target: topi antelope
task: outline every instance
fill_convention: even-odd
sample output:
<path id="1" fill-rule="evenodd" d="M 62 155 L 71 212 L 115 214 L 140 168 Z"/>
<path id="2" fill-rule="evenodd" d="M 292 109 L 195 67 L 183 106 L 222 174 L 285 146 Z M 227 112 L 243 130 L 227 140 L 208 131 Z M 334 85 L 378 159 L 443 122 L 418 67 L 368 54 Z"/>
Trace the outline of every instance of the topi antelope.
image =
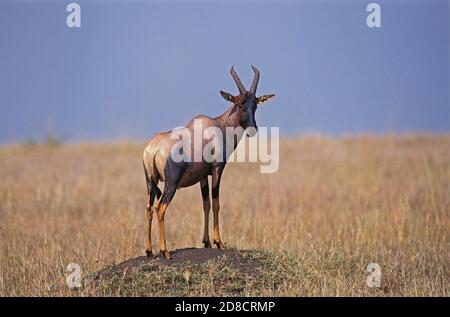
<path id="1" fill-rule="evenodd" d="M 147 203 L 148 237 L 146 253 L 148 257 L 152 255 L 151 227 L 153 215 L 153 205 L 156 197 L 158 201 L 155 207 L 159 228 L 160 253 L 168 260 L 172 257 L 167 249 L 164 228 L 164 219 L 167 208 L 174 196 L 177 189 L 191 186 L 199 182 L 203 201 L 204 225 L 203 243 L 206 248 L 211 247 L 209 232 L 209 213 L 211 206 L 209 192 L 208 175 L 212 175 L 212 184 L 211 189 L 214 227 L 213 236 L 213 242 L 218 248 L 223 249 L 224 245 L 220 238 L 219 225 L 219 190 L 222 173 L 231 153 L 224 153 L 222 159 L 209 162 L 204 159 L 192 162 L 186 161 L 175 161 L 171 155 L 177 140 L 172 137 L 170 131 L 157 134 L 147 144 L 143 153 L 143 161 L 148 193 Z M 256 91 L 260 76 L 259 70 L 252 65 L 254 77 L 250 90 L 246 90 L 233 67 L 230 71 L 240 93 L 236 96 L 220 90 L 220 93 L 224 99 L 232 103 L 231 107 L 223 114 L 215 118 L 199 115 L 192 119 L 185 128 L 191 133 L 194 128 L 194 120 L 200 120 L 203 129 L 210 127 L 218 128 L 222 131 L 222 135 L 225 136 L 227 127 L 234 128 L 241 127 L 248 136 L 253 136 L 256 132 L 257 127 L 255 119 L 256 106 L 272 99 L 276 95 L 272 94 L 256 97 Z M 233 136 L 232 151 L 236 148 L 243 134 Z M 163 193 L 158 187 L 159 180 L 165 183 Z M 201 144 L 202 150 L 209 141 L 202 138 Z M 225 137 L 220 141 L 227 142 Z M 191 141 L 191 151 L 194 147 Z"/>

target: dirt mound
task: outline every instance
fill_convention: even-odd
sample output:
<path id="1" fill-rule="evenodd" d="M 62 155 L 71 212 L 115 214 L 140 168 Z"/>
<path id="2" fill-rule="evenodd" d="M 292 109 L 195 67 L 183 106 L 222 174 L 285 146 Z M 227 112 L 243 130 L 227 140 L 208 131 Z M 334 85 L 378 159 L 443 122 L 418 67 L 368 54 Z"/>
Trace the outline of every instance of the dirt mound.
<path id="1" fill-rule="evenodd" d="M 172 260 L 142 256 L 130 259 L 118 264 L 107 267 L 95 273 L 91 273 L 86 285 L 94 295 L 111 296 L 257 296 L 273 294 L 282 295 L 285 287 L 290 287 L 299 281 L 298 277 L 301 272 L 299 259 L 289 256 L 288 254 L 265 250 L 240 250 L 229 248 L 224 250 L 199 248 L 188 248 L 172 251 Z"/>
<path id="2" fill-rule="evenodd" d="M 255 273 L 256 269 L 255 265 L 248 256 L 253 251 L 247 250 L 227 249 L 223 250 L 212 248 L 186 248 L 171 251 L 172 260 L 167 260 L 160 256 L 154 257 L 141 256 L 130 259 L 115 265 L 107 267 L 94 274 L 94 279 L 98 279 L 109 278 L 115 275 L 120 275 L 124 276 L 136 270 L 148 270 L 152 268 L 155 269 L 161 266 L 199 265 L 205 264 L 211 261 L 220 260 L 226 260 L 227 263 L 239 271 L 251 274 Z"/>

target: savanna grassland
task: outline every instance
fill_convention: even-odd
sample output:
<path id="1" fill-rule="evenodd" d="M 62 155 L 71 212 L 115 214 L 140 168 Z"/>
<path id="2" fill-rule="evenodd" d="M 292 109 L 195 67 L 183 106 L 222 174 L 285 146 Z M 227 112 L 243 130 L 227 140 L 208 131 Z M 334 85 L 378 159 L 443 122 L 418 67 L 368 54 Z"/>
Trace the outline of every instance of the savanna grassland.
<path id="1" fill-rule="evenodd" d="M 75 292 L 65 286 L 67 265 L 72 262 L 80 264 L 84 277 L 109 265 L 144 254 L 146 229 L 145 205 L 146 193 L 141 157 L 143 144 L 124 142 L 116 144 L 21 144 L 0 146 L 0 296 L 173 295 L 264 295 L 289 296 L 449 296 L 450 224 L 450 136 L 407 135 L 401 136 L 329 138 L 316 136 L 283 139 L 280 144 L 280 170 L 273 174 L 261 174 L 257 163 L 233 163 L 226 166 L 221 185 L 221 235 L 226 245 L 237 249 L 256 250 L 247 257 L 257 274 L 253 277 L 233 269 L 225 260 L 195 266 L 157 268 L 150 272 L 138 272 L 134 279 L 102 285 L 89 284 Z M 166 214 L 166 234 L 170 250 L 202 245 L 203 215 L 199 184 L 189 188 L 178 191 Z M 382 269 L 381 288 L 368 288 L 366 266 L 372 262 L 378 263 Z M 155 220 L 153 242 L 157 242 L 157 225 Z"/>

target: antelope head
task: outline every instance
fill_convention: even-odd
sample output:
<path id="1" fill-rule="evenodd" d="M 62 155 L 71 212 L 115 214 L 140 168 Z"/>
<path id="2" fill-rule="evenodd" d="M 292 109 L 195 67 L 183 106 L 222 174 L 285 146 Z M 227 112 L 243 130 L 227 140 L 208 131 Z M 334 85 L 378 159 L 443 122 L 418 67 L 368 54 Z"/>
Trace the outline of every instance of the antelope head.
<path id="1" fill-rule="evenodd" d="M 256 67 L 252 65 L 252 68 L 254 72 L 254 78 L 250 90 L 247 91 L 233 67 L 231 68 L 230 73 L 236 84 L 240 94 L 235 96 L 229 93 L 222 91 L 220 93 L 224 99 L 234 104 L 232 112 L 237 112 L 237 116 L 240 124 L 245 130 L 248 137 L 251 137 L 255 135 L 257 130 L 257 126 L 255 118 L 255 113 L 258 105 L 267 102 L 273 98 L 275 94 L 264 95 L 257 97 L 256 92 L 260 76 L 260 72 Z"/>

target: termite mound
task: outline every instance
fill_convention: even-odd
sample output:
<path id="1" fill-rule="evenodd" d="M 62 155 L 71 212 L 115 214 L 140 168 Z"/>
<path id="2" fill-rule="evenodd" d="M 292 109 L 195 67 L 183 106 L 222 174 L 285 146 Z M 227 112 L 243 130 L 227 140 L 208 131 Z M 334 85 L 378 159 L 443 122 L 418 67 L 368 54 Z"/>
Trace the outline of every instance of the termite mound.
<path id="1" fill-rule="evenodd" d="M 144 256 L 135 257 L 114 265 L 106 267 L 99 271 L 91 274 L 85 286 L 92 290 L 94 294 L 113 296 L 225 296 L 230 295 L 237 296 L 271 294 L 278 294 L 286 281 L 293 282 L 294 273 L 292 269 L 298 269 L 299 262 L 285 253 L 263 250 L 240 250 L 233 248 L 227 248 L 223 250 L 212 248 L 187 248 L 173 251 L 171 260 L 167 260 L 162 257 L 155 258 Z"/>

